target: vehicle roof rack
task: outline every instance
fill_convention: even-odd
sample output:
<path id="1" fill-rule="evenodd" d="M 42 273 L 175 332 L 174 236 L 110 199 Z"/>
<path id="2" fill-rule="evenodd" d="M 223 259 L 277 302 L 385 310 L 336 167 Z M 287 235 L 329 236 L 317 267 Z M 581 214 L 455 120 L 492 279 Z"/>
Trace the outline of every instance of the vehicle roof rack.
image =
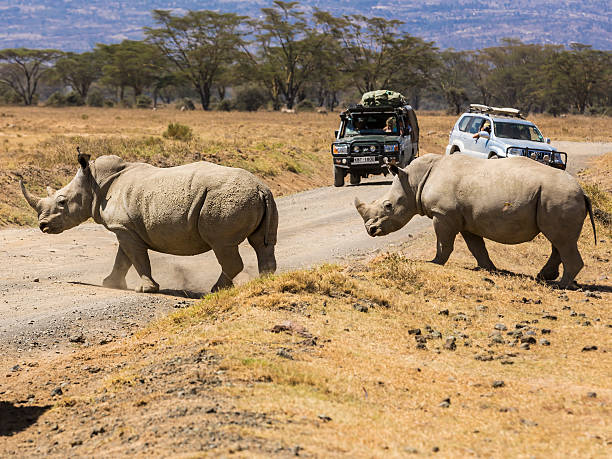
<path id="1" fill-rule="evenodd" d="M 518 109 L 505 107 L 503 108 L 497 107 L 493 107 L 480 104 L 470 104 L 469 113 L 479 113 L 492 115 L 512 117 L 523 119 L 525 118 L 523 116 Z"/>

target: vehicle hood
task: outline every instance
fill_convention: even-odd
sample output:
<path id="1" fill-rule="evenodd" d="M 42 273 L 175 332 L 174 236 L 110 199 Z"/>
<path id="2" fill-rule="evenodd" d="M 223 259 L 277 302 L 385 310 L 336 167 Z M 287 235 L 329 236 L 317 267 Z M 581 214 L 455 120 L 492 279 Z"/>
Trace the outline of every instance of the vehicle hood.
<path id="1" fill-rule="evenodd" d="M 357 143 L 371 143 L 375 142 L 382 143 L 394 142 L 398 142 L 400 138 L 399 136 L 391 135 L 358 135 L 360 136 L 345 137 L 336 141 L 338 143 L 350 143 L 348 144 Z"/>
<path id="2" fill-rule="evenodd" d="M 504 145 L 505 148 L 513 147 L 524 148 L 543 151 L 557 151 L 557 149 L 549 144 L 542 142 L 538 142 L 525 140 L 509 139 L 505 139 L 497 138 L 496 140 L 500 143 Z"/>

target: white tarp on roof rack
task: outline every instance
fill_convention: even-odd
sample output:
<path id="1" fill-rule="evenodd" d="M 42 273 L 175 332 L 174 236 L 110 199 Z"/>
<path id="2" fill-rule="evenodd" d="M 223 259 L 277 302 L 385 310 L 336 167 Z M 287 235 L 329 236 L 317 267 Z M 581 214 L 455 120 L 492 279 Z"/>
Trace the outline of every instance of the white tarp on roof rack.
<path id="1" fill-rule="evenodd" d="M 474 112 L 490 114 L 495 115 L 516 117 L 523 118 L 523 117 L 519 110 L 514 108 L 504 107 L 502 108 L 498 107 L 494 107 L 478 104 L 470 104 L 470 112 Z"/>

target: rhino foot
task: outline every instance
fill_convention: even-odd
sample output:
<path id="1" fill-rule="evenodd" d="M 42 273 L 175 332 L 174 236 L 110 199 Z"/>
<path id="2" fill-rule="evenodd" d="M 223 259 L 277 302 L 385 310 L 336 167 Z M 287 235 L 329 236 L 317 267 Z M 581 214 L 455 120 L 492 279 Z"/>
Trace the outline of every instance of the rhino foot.
<path id="1" fill-rule="evenodd" d="M 121 279 L 117 279 L 111 276 L 107 276 L 103 281 L 103 286 L 109 288 L 117 289 L 121 289 L 123 290 L 127 289 L 127 282 L 126 284 L 125 278 Z"/>
<path id="2" fill-rule="evenodd" d="M 540 271 L 536 277 L 536 279 L 546 281 L 552 281 L 558 278 L 559 274 L 558 268 L 557 270 L 544 270 Z"/>
<path id="3" fill-rule="evenodd" d="M 230 288 L 233 287 L 233 282 L 230 281 L 229 283 L 227 282 L 218 282 L 212 287 L 211 292 L 212 293 L 214 293 L 222 289 Z"/>
<path id="4" fill-rule="evenodd" d="M 155 293 L 159 291 L 159 284 L 151 280 L 146 280 L 139 286 L 135 289 L 136 292 L 147 293 Z"/>

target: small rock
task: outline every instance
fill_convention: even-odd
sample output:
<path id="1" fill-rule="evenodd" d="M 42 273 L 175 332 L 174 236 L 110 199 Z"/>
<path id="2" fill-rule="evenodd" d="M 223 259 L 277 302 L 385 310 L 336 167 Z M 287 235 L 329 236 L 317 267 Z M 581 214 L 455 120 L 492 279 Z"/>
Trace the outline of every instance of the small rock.
<path id="1" fill-rule="evenodd" d="M 59 396 L 63 395 L 63 391 L 61 387 L 57 387 L 51 391 L 51 396 Z"/>
<path id="2" fill-rule="evenodd" d="M 366 313 L 370 310 L 369 309 L 368 306 L 362 303 L 358 302 L 353 304 L 353 309 L 354 309 L 359 312 Z"/>
<path id="3" fill-rule="evenodd" d="M 590 345 L 592 346 L 586 346 L 582 348 L 582 352 L 595 351 L 599 348 L 595 345 Z"/>
<path id="4" fill-rule="evenodd" d="M 439 452 L 440 450 L 440 448 L 436 446 L 435 445 L 432 449 L 432 452 Z"/>
<path id="5" fill-rule="evenodd" d="M 11 369 L 12 372 L 16 372 L 21 370 L 21 366 L 19 364 L 15 364 L 17 365 L 14 365 Z"/>
<path id="6" fill-rule="evenodd" d="M 526 325 L 522 323 L 517 323 L 516 325 L 515 323 L 515 328 L 518 329 L 522 329 L 526 327 Z"/>
<path id="7" fill-rule="evenodd" d="M 526 419 L 522 419 L 520 420 L 521 424 L 532 427 L 537 426 L 538 426 L 538 423 Z"/>
<path id="8" fill-rule="evenodd" d="M 543 334 L 550 334 L 551 332 L 551 330 L 549 329 L 542 329 L 541 332 Z"/>
<path id="9" fill-rule="evenodd" d="M 451 350 L 453 351 L 456 350 L 456 338 L 453 336 L 451 336 L 447 338 L 444 344 L 444 349 Z"/>
<path id="10" fill-rule="evenodd" d="M 530 348 L 530 344 L 528 343 L 523 343 L 520 345 L 520 349 L 525 350 L 529 350 Z"/>
<path id="11" fill-rule="evenodd" d="M 551 315 L 545 315 L 541 317 L 544 319 L 546 319 L 555 321 L 557 320 L 557 316 Z"/>
<path id="12" fill-rule="evenodd" d="M 439 405 L 439 407 L 446 408 L 448 408 L 450 406 L 451 402 L 450 398 L 445 398 Z"/>
<path id="13" fill-rule="evenodd" d="M 476 307 L 476 310 L 480 312 L 486 312 L 488 309 L 488 307 L 484 305 L 480 305 Z"/>
<path id="14" fill-rule="evenodd" d="M 521 343 L 535 344 L 536 343 L 536 339 L 532 336 L 527 336 L 520 339 Z"/>
<path id="15" fill-rule="evenodd" d="M 503 331 L 507 330 L 507 328 L 504 323 L 499 323 L 494 326 L 494 329 L 498 330 Z"/>
<path id="16" fill-rule="evenodd" d="M 591 292 L 590 291 L 586 293 L 586 297 L 600 299 L 603 297 L 597 293 Z"/>
<path id="17" fill-rule="evenodd" d="M 550 346 L 550 344 L 551 344 L 549 340 L 545 339 L 541 339 L 539 342 L 540 345 L 545 346 Z"/>
<path id="18" fill-rule="evenodd" d="M 525 335 L 529 336 L 533 336 L 537 334 L 536 333 L 534 330 L 530 330 L 526 331 Z"/>
<path id="19" fill-rule="evenodd" d="M 481 354 L 482 355 L 476 355 L 474 358 L 479 361 L 492 361 L 494 356 Z"/>
<path id="20" fill-rule="evenodd" d="M 329 416 L 321 414 L 320 415 L 319 413 L 318 418 L 324 422 L 328 422 L 332 421 L 332 418 Z"/>
<path id="21" fill-rule="evenodd" d="M 493 382 L 492 385 L 493 388 L 500 388 L 505 386 L 505 382 L 501 380 L 497 380 Z"/>
<path id="22" fill-rule="evenodd" d="M 290 350 L 285 348 L 281 348 L 277 351 L 277 355 L 281 357 L 287 359 L 292 360 L 294 359 L 290 352 Z"/>
<path id="23" fill-rule="evenodd" d="M 69 337 L 69 342 L 78 343 L 83 343 L 85 342 L 85 338 L 83 334 L 81 333 L 77 334 L 76 334 Z"/>
<path id="24" fill-rule="evenodd" d="M 417 328 L 418 329 L 412 329 L 408 330 L 408 334 L 411 335 L 421 335 L 421 330 Z"/>
<path id="25" fill-rule="evenodd" d="M 447 309 L 445 309 L 438 312 L 439 315 L 449 316 L 449 310 Z"/>
<path id="26" fill-rule="evenodd" d="M 104 425 L 93 429 L 90 434 L 90 437 L 92 437 L 106 432 Z"/>
<path id="27" fill-rule="evenodd" d="M 492 343 L 497 344 L 505 344 L 505 341 L 500 333 L 496 333 L 492 335 Z"/>
<path id="28" fill-rule="evenodd" d="M 34 282 L 38 283 L 39 281 L 40 283 L 40 279 L 38 278 L 34 278 L 33 281 Z"/>
<path id="29" fill-rule="evenodd" d="M 410 454 L 419 454 L 419 453 L 418 449 L 409 447 L 405 447 L 404 450 L 405 453 Z"/>
<path id="30" fill-rule="evenodd" d="M 587 397 L 592 398 L 596 398 L 597 396 L 596 392 L 588 392 L 587 395 Z"/>
<path id="31" fill-rule="evenodd" d="M 416 348 L 417 349 L 423 350 L 427 350 L 427 348 L 425 344 L 423 343 L 417 343 Z"/>

